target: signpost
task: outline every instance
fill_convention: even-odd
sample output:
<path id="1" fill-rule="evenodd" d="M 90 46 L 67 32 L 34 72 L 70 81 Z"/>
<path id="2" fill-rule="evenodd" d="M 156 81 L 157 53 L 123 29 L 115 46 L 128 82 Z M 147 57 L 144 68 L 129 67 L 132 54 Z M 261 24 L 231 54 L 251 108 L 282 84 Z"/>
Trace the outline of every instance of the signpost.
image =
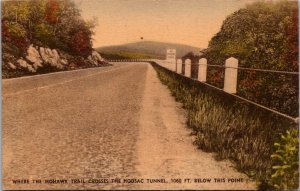
<path id="1" fill-rule="evenodd" d="M 166 59 L 166 63 L 168 68 L 174 71 L 176 71 L 176 49 L 167 49 Z"/>

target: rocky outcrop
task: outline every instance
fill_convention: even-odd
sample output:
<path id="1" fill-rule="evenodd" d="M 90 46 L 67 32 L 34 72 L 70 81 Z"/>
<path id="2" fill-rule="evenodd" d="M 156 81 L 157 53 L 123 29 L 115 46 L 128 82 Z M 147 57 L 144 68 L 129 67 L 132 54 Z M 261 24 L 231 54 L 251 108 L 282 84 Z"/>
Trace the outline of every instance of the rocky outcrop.
<path id="1" fill-rule="evenodd" d="M 34 45 L 30 45 L 27 50 L 27 54 L 24 58 L 20 58 L 17 60 L 17 64 L 22 68 L 27 70 L 27 71 L 32 73 L 36 72 L 39 68 L 43 68 L 44 66 L 49 65 L 54 68 L 59 69 L 64 69 L 64 66 L 68 64 L 67 60 L 63 58 L 61 58 L 57 50 L 48 48 L 38 47 L 34 47 Z M 9 67 L 13 69 L 14 64 L 10 63 Z"/>
<path id="2" fill-rule="evenodd" d="M 24 68 L 27 68 L 28 67 L 28 63 L 24 60 L 23 59 L 19 59 L 18 61 L 17 59 L 17 63 L 20 64 L 18 65 Z"/>
<path id="3" fill-rule="evenodd" d="M 41 67 L 43 67 L 42 62 L 43 64 L 43 62 L 38 51 L 35 47 L 32 46 L 34 45 L 30 45 L 28 49 L 27 50 L 27 54 L 26 59 L 30 62 L 31 62 L 34 69 L 36 70 Z"/>
<path id="4" fill-rule="evenodd" d="M 96 51 L 92 51 L 91 55 L 88 56 L 88 60 L 91 61 L 89 62 L 97 66 L 102 63 L 106 61 L 100 56 L 100 54 Z"/>
<path id="5" fill-rule="evenodd" d="M 23 68 L 28 70 L 29 72 L 34 73 L 36 72 L 36 68 L 35 70 L 32 65 L 28 64 L 28 62 L 21 58 L 22 59 L 17 60 L 17 63 Z"/>
<path id="6" fill-rule="evenodd" d="M 53 67 L 55 67 L 59 69 L 63 69 L 65 64 L 66 66 L 68 63 L 69 62 L 65 59 L 60 57 L 57 50 L 54 49 L 52 50 L 48 48 L 39 47 L 40 54 L 45 64 L 47 64 Z"/>
<path id="7" fill-rule="evenodd" d="M 13 71 L 23 71 L 26 73 L 36 73 L 42 70 L 44 71 L 57 70 L 66 70 L 80 68 L 94 67 L 102 65 L 107 63 L 101 56 L 97 51 L 92 51 L 90 55 L 85 59 L 79 56 L 78 57 L 67 54 L 55 49 L 48 48 L 35 46 L 32 44 L 26 49 L 26 55 L 22 57 L 18 58 L 14 56 L 7 53 L 5 55 L 4 66 L 5 64 L 4 70 Z"/>

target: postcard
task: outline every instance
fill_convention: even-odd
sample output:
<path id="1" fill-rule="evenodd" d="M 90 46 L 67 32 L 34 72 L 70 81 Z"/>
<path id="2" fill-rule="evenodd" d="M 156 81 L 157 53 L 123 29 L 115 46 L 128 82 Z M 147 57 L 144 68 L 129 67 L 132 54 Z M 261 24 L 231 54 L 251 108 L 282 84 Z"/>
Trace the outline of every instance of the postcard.
<path id="1" fill-rule="evenodd" d="M 299 189 L 299 181 L 299 28 L 298 2 L 284 0 L 136 0 L 4 0 L 1 2 L 2 92 L 2 190 L 9 190 L 280 190 Z"/>

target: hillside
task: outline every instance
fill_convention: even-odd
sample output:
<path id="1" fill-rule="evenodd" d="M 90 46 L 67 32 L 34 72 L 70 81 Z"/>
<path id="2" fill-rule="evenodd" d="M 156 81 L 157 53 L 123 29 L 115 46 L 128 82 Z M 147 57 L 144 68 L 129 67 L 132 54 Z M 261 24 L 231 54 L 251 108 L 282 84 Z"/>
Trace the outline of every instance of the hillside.
<path id="1" fill-rule="evenodd" d="M 181 57 L 185 55 L 188 52 L 193 52 L 197 55 L 201 49 L 201 48 L 191 46 L 182 44 L 170 43 L 161 42 L 149 41 L 145 41 L 141 42 L 138 42 L 119 45 L 100 47 L 95 49 L 101 53 L 105 53 L 110 52 L 108 53 L 116 52 L 137 53 L 149 55 L 153 57 L 165 57 L 167 48 L 172 48 L 176 49 L 177 53 L 177 57 Z"/>
<path id="2" fill-rule="evenodd" d="M 4 1 L 2 4 L 2 16 L 1 20 L 2 24 L 2 78 L 10 78 L 59 71 L 94 67 L 107 66 L 108 64 L 92 47 L 92 41 L 93 29 L 96 25 L 96 21 L 86 21 L 81 16 L 80 11 L 72 1 L 61 1 L 55 0 L 35 1 L 32 0 L 28 1 Z M 79 13 L 74 16 L 73 12 Z"/>

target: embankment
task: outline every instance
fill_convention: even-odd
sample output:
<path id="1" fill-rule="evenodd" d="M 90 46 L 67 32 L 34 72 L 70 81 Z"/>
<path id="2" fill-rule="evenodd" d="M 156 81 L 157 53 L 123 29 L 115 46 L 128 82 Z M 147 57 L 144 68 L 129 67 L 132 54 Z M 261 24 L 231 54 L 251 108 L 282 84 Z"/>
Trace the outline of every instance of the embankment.
<path id="1" fill-rule="evenodd" d="M 275 151 L 274 143 L 280 142 L 281 136 L 288 130 L 297 129 L 297 123 L 277 115 L 273 113 L 238 99 L 236 97 L 197 81 L 172 72 L 162 67 L 155 63 L 152 63 L 162 83 L 168 86 L 176 100 L 183 103 L 183 107 L 188 111 L 188 126 L 193 129 L 195 136 L 195 142 L 198 147 L 205 151 L 218 153 L 218 159 L 229 159 L 235 162 L 237 169 L 258 180 L 261 184 L 261 186 L 268 185 L 271 179 L 272 172 L 272 166 L 277 166 L 276 161 L 271 160 L 271 156 Z"/>

